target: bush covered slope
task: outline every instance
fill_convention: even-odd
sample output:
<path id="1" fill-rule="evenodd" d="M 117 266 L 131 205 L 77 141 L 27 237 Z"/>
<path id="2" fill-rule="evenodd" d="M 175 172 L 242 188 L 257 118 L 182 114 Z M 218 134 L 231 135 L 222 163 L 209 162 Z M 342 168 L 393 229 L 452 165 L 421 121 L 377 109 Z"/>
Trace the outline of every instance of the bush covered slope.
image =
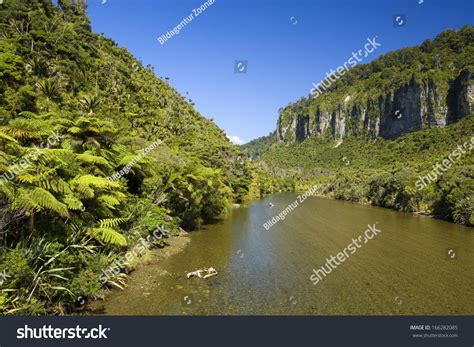
<path id="1" fill-rule="evenodd" d="M 474 111 L 474 27 L 466 26 L 458 31 L 447 30 L 439 34 L 433 41 L 427 40 L 421 45 L 390 52 L 367 64 L 355 66 L 338 79 L 331 77 L 335 81 L 320 95 L 313 89 L 315 97 L 304 98 L 280 110 L 277 128 L 278 141 L 291 143 L 295 141 L 301 141 L 311 136 L 329 136 L 335 139 L 360 136 L 394 138 L 410 132 L 428 128 L 440 127 L 453 123 Z"/>
<path id="2" fill-rule="evenodd" d="M 232 201 L 239 202 L 248 196 L 252 176 L 246 162 L 238 149 L 212 121 L 202 116 L 194 109 L 191 101 L 180 95 L 163 79 L 157 78 L 151 66 L 144 67 L 126 49 L 119 47 L 111 40 L 91 32 L 84 1 L 59 0 L 58 8 L 48 0 L 9 0 L 0 7 L 0 271 L 9 275 L 0 284 L 0 312 L 30 314 L 67 312 L 79 296 L 85 298 L 100 295 L 101 286 L 99 275 L 121 254 L 133 247 L 160 227 L 172 233 L 180 226 L 191 230 L 216 218 Z M 103 284 L 121 286 L 123 274 L 117 273 Z M 160 237 L 147 246 L 164 244 Z M 125 272 L 131 264 L 125 264 L 120 271 Z"/>
<path id="3" fill-rule="evenodd" d="M 474 225 L 474 167 L 472 151 L 460 152 L 446 170 L 433 167 L 474 136 L 474 82 L 472 78 L 474 50 L 474 27 L 467 26 L 457 32 L 452 30 L 444 31 L 433 41 L 426 41 L 420 46 L 391 52 L 368 64 L 355 67 L 333 85 L 328 92 L 316 98 L 304 98 L 281 110 L 276 132 L 241 146 L 248 156 L 281 180 L 292 180 L 297 189 L 304 189 L 311 184 L 320 183 L 320 194 L 337 198 L 392 208 L 397 210 L 428 213 L 463 225 Z M 405 128 L 394 125 L 399 120 L 393 109 L 403 107 L 402 103 L 397 103 L 397 96 L 411 99 L 406 94 L 413 93 L 411 101 L 424 99 L 425 103 L 409 102 L 412 107 L 402 110 L 401 122 L 420 119 L 418 128 Z M 389 123 L 402 132 L 384 139 L 383 130 L 391 134 Z M 387 100 L 391 100 L 390 111 L 386 112 Z M 368 105 L 377 105 L 368 113 Z M 416 87 L 425 83 L 425 89 Z M 326 110 L 328 118 L 321 117 Z"/>

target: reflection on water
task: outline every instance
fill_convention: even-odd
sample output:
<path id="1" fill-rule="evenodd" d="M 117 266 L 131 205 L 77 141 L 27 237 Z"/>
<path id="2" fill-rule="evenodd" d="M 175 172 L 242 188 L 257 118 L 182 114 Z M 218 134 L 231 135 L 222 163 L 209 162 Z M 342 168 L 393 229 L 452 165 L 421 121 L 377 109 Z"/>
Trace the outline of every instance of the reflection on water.
<path id="1" fill-rule="evenodd" d="M 296 194 L 278 194 L 231 211 L 221 222 L 191 234 L 191 241 L 184 251 L 165 259 L 159 264 L 139 270 L 132 278 L 129 286 L 123 291 L 114 291 L 100 307 L 106 314 L 179 315 L 238 315 L 292 314 L 307 315 L 346 315 L 437 314 L 442 315 L 474 313 L 472 290 L 474 283 L 474 233 L 472 229 L 425 217 L 378 208 L 313 197 L 309 198 L 267 231 L 262 225 L 296 199 Z M 340 252 L 356 237 L 365 231 L 368 224 L 376 224 L 382 232 L 352 255 L 315 286 L 310 280 L 312 270 L 324 265 L 327 258 Z M 207 280 L 197 278 L 187 279 L 186 272 L 212 266 L 218 270 L 220 274 Z M 268 207 L 269 202 L 275 204 L 273 208 Z"/>

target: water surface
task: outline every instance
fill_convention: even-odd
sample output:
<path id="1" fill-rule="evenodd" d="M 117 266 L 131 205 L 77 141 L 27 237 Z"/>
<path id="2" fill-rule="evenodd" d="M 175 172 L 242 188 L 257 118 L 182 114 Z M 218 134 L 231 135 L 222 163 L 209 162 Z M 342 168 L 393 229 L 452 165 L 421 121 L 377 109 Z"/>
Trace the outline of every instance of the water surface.
<path id="1" fill-rule="evenodd" d="M 182 252 L 140 269 L 131 276 L 128 287 L 123 291 L 113 291 L 106 301 L 98 304 L 98 311 L 106 314 L 157 315 L 379 315 L 406 314 L 429 315 L 474 314 L 473 288 L 474 284 L 474 231 L 469 228 L 421 216 L 379 208 L 314 197 L 305 200 L 283 220 L 267 230 L 263 227 L 264 223 L 297 199 L 297 194 L 287 193 L 274 195 L 233 210 L 219 223 L 190 234 L 191 240 Z M 315 285 L 309 280 L 313 269 L 324 265 L 326 258 L 339 252 L 375 222 L 381 232 Z M 206 280 L 197 278 L 187 279 L 186 273 L 201 268 L 211 266 L 219 271 L 219 275 Z M 268 207 L 269 202 L 275 204 L 273 208 Z"/>

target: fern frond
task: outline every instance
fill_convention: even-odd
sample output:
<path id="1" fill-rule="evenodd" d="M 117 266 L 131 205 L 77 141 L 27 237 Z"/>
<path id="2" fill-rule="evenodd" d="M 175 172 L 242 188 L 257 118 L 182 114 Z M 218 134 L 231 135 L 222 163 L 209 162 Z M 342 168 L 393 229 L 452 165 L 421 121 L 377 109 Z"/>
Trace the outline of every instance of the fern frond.
<path id="1" fill-rule="evenodd" d="M 6 180 L 2 177 L 0 177 L 0 193 L 3 193 L 9 200 L 13 200 L 15 197 L 15 191 L 12 183 L 11 182 Z"/>
<path id="2" fill-rule="evenodd" d="M 18 141 L 12 137 L 6 134 L 2 131 L 0 131 L 0 139 L 7 141 L 7 142 L 18 143 Z"/>
<path id="3" fill-rule="evenodd" d="M 116 182 L 110 182 L 107 178 L 90 175 L 85 175 L 75 178 L 74 180 L 76 184 L 86 186 L 93 186 L 93 187 L 105 189 L 106 188 L 119 188 L 120 184 Z"/>
<path id="4" fill-rule="evenodd" d="M 79 117 L 81 118 L 77 119 L 75 123 L 77 127 L 83 128 L 87 127 L 91 125 L 94 118 Z"/>
<path id="5" fill-rule="evenodd" d="M 128 165 L 130 163 L 135 160 L 136 160 L 137 156 L 133 154 L 130 154 L 128 155 L 123 156 L 119 162 L 119 165 L 124 166 Z M 140 161 L 144 158 L 140 158 L 140 160 L 137 161 L 134 163 L 134 167 L 139 168 L 141 168 L 139 164 L 139 161 Z"/>
<path id="6" fill-rule="evenodd" d="M 59 124 L 66 127 L 70 127 L 74 126 L 74 122 L 68 119 L 62 118 L 57 118 L 59 119 L 55 119 L 54 122 L 55 124 Z"/>
<path id="7" fill-rule="evenodd" d="M 94 190 L 88 186 L 84 185 L 77 184 L 76 186 L 75 184 L 75 189 L 79 194 L 82 198 L 87 199 L 92 199 L 94 196 Z"/>
<path id="8" fill-rule="evenodd" d="M 38 168 L 34 168 L 34 169 L 29 168 L 30 170 L 26 172 L 23 172 L 18 175 L 18 180 L 23 183 L 34 183 L 50 179 L 52 177 L 50 176 L 55 176 L 56 172 L 56 168 L 54 168 L 47 170 L 38 173 Z M 30 173 L 34 171 L 34 174 Z"/>
<path id="9" fill-rule="evenodd" d="M 51 128 L 49 123 L 45 121 L 41 120 L 36 120 L 21 118 L 17 118 L 10 121 L 8 125 L 7 131 L 13 138 L 18 139 L 41 139 L 43 135 L 44 137 L 51 133 Z"/>
<path id="10" fill-rule="evenodd" d="M 68 128 L 68 132 L 73 134 L 77 134 L 83 131 L 82 130 L 82 129 L 76 126 L 71 126 L 73 127 Z"/>
<path id="11" fill-rule="evenodd" d="M 35 188 L 31 191 L 30 195 L 34 203 L 44 208 L 49 209 L 55 212 L 64 217 L 69 217 L 69 213 L 66 205 L 57 200 L 51 193 L 42 188 Z"/>
<path id="12" fill-rule="evenodd" d="M 66 205 L 59 201 L 49 192 L 42 188 L 37 187 L 32 189 L 30 188 L 19 188 L 17 196 L 14 201 L 14 205 L 25 209 L 30 212 L 34 211 L 38 211 L 46 209 L 53 211 L 64 217 L 69 217 L 68 209 Z"/>
<path id="13" fill-rule="evenodd" d="M 111 191 L 110 193 L 117 198 L 117 199 L 122 200 L 127 197 L 126 196 L 124 193 L 123 193 L 119 191 Z"/>
<path id="14" fill-rule="evenodd" d="M 73 160 L 74 158 L 74 152 L 69 149 L 59 148 L 40 148 L 37 150 L 40 150 L 42 155 L 46 157 L 50 160 L 54 160 L 58 161 L 65 160 Z"/>
<path id="15" fill-rule="evenodd" d="M 66 204 L 69 209 L 74 210 L 81 210 L 83 206 L 83 203 L 79 199 L 74 196 L 70 194 L 67 194 L 63 199 L 64 203 Z"/>
<path id="16" fill-rule="evenodd" d="M 115 227 L 124 222 L 127 221 L 127 218 L 108 218 L 104 219 L 101 219 L 99 222 L 100 227 L 103 228 L 111 228 Z"/>
<path id="17" fill-rule="evenodd" d="M 66 193 L 71 192 L 71 190 L 69 186 L 66 182 L 61 179 L 56 179 L 48 180 L 50 179 L 45 179 L 38 182 L 38 185 L 50 191 L 52 191 L 56 193 L 62 193 L 62 194 Z"/>
<path id="18" fill-rule="evenodd" d="M 111 245 L 126 246 L 127 244 L 127 240 L 122 234 L 111 228 L 101 227 L 97 228 L 89 228 L 87 232 L 93 238 L 102 243 L 107 245 Z"/>
<path id="19" fill-rule="evenodd" d="M 29 111 L 23 111 L 19 113 L 19 115 L 25 118 L 32 118 L 36 119 L 40 117 L 39 115 L 33 112 Z"/>
<path id="20" fill-rule="evenodd" d="M 31 198 L 31 190 L 29 189 L 24 189 L 22 188 L 18 189 L 17 194 L 12 204 L 12 209 L 19 208 L 19 209 L 23 209 L 28 212 L 38 211 L 42 208 L 41 207 L 38 203 Z"/>
<path id="21" fill-rule="evenodd" d="M 83 153 L 81 154 L 77 154 L 76 157 L 78 159 L 82 162 L 84 162 L 90 164 L 94 164 L 103 165 L 109 168 L 113 168 L 105 158 L 93 155 L 89 153 Z"/>
<path id="22" fill-rule="evenodd" d="M 120 205 L 120 201 L 115 197 L 111 195 L 101 195 L 97 200 L 107 207 L 111 209 L 115 209 L 115 206 Z"/>

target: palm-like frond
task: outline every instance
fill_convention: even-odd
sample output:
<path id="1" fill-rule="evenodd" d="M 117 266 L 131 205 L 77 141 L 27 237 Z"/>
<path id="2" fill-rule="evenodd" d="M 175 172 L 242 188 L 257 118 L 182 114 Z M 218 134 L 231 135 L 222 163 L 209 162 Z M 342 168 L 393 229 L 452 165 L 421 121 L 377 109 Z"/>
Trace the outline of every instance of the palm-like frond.
<path id="1" fill-rule="evenodd" d="M 97 109 L 100 104 L 100 100 L 97 95 L 92 95 L 94 96 L 86 96 L 84 97 L 79 101 L 81 105 L 85 110 L 91 114 Z"/>
<path id="2" fill-rule="evenodd" d="M 127 244 L 127 240 L 122 234 L 111 228 L 103 227 L 97 228 L 88 228 L 88 234 L 95 239 L 100 242 L 107 245 L 111 245 L 126 246 Z"/>
<path id="3" fill-rule="evenodd" d="M 75 189 L 81 196 L 81 197 L 89 199 L 93 198 L 95 194 L 95 190 L 106 190 L 110 188 L 119 188 L 121 183 L 115 182 L 110 182 L 107 178 L 95 176 L 87 174 L 87 175 L 78 176 L 71 181 L 72 185 Z"/>
<path id="4" fill-rule="evenodd" d="M 39 119 L 35 119 L 17 118 L 10 121 L 7 128 L 7 132 L 12 137 L 16 139 L 41 139 L 42 137 L 49 136 L 53 130 L 52 126 L 49 122 Z"/>
<path id="5" fill-rule="evenodd" d="M 14 138 L 8 135 L 2 131 L 0 129 L 0 140 L 2 140 L 6 142 L 18 143 L 18 141 Z"/>
<path id="6" fill-rule="evenodd" d="M 67 194 L 63 199 L 64 203 L 67 205 L 68 209 L 73 210 L 81 210 L 83 207 L 84 206 L 81 200 L 70 194 Z"/>
<path id="7" fill-rule="evenodd" d="M 58 80 L 50 79 L 45 79 L 47 80 L 40 81 L 36 83 L 36 85 L 41 93 L 46 97 L 52 100 L 59 94 L 59 85 L 57 81 Z"/>
<path id="8" fill-rule="evenodd" d="M 115 206 L 120 205 L 121 202 L 114 196 L 104 194 L 100 196 L 96 199 L 108 208 L 113 209 L 115 209 Z"/>
<path id="9" fill-rule="evenodd" d="M 98 156 L 85 152 L 86 153 L 77 154 L 76 157 L 79 161 L 90 164 L 95 164 L 102 165 L 109 168 L 113 168 L 112 167 L 107 160 L 102 157 Z"/>
<path id="10" fill-rule="evenodd" d="M 103 228 L 113 228 L 126 221 L 127 221 L 127 218 L 107 218 L 105 219 L 101 219 L 99 222 L 100 227 Z"/>
<path id="11" fill-rule="evenodd" d="M 63 203 L 57 200 L 55 196 L 46 190 L 42 188 L 37 187 L 35 188 L 22 188 L 18 189 L 18 195 L 14 201 L 14 205 L 18 207 L 23 208 L 29 212 L 45 210 L 50 210 L 57 213 L 63 217 L 69 217 L 68 207 Z"/>

